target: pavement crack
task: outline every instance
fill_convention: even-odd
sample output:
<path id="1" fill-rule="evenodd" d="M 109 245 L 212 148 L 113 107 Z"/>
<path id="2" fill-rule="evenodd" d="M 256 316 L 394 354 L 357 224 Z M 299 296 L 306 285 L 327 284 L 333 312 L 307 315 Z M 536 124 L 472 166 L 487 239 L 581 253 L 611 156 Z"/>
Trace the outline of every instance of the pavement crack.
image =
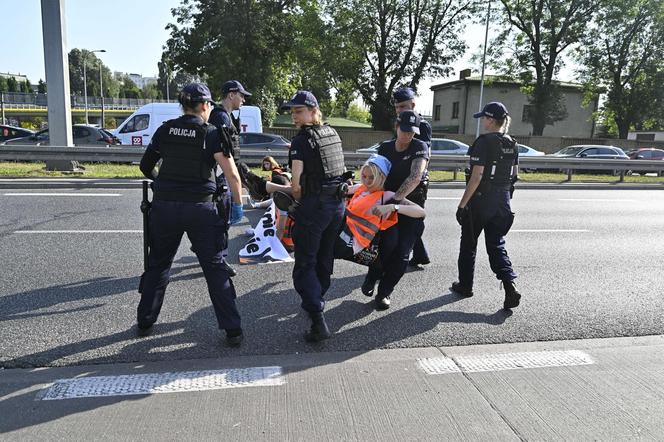
<path id="1" fill-rule="evenodd" d="M 485 395 L 481 388 L 463 368 L 458 364 L 455 358 L 445 353 L 439 346 L 435 348 L 445 357 L 453 361 L 454 364 L 458 367 L 460 372 L 464 377 L 475 389 L 479 394 L 499 417 L 511 430 L 517 438 L 518 437 L 522 441 L 526 441 L 528 440 L 516 427 L 509 419 L 487 395 Z"/>

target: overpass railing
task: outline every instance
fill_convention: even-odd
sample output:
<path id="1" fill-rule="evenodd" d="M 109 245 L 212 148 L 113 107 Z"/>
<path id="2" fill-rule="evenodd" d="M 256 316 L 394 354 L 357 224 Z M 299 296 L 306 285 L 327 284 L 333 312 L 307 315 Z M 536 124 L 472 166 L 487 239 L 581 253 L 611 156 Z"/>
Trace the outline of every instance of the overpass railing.
<path id="1" fill-rule="evenodd" d="M 113 146 L 103 147 L 93 147 L 81 146 L 73 147 L 51 146 L 31 146 L 6 144 L 0 146 L 0 161 L 67 161 L 117 163 L 139 162 L 144 152 L 144 147 Z M 664 160 L 631 160 L 609 159 L 563 158 L 541 156 L 539 157 L 523 157 L 519 159 L 521 169 L 535 170 L 562 171 L 568 173 L 568 180 L 572 179 L 573 173 L 582 170 L 607 171 L 619 176 L 621 181 L 628 171 L 656 172 L 661 175 L 664 171 Z M 457 155 L 433 155 L 429 165 L 429 170 L 444 170 L 453 171 L 456 178 L 458 172 L 464 169 L 468 163 L 468 157 Z M 264 156 L 269 155 L 282 162 L 287 159 L 287 151 L 276 151 L 243 149 L 241 160 L 252 166 L 259 165 Z M 368 157 L 368 153 L 344 152 L 347 168 L 359 168 Z"/>

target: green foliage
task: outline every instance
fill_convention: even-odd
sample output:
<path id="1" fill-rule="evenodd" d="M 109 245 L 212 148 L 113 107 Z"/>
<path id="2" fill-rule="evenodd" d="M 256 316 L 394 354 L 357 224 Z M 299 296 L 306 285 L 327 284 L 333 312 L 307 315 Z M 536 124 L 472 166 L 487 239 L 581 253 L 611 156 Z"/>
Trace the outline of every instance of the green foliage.
<path id="1" fill-rule="evenodd" d="M 625 139 L 631 128 L 662 128 L 661 108 L 664 103 L 664 91 L 661 86 L 664 76 L 664 6 L 661 0 L 602 0 L 597 14 L 588 34 L 584 39 L 577 52 L 577 57 L 583 66 L 581 74 L 587 90 L 596 93 L 607 91 L 603 112 L 607 128 L 614 128 L 618 137 Z"/>
<path id="2" fill-rule="evenodd" d="M 415 89 L 424 75 L 435 77 L 446 76 L 452 72 L 450 64 L 464 53 L 465 44 L 459 38 L 473 11 L 474 1 L 454 0 L 446 1 L 434 0 L 424 1 L 395 0 L 387 2 L 383 0 L 329 0 L 325 11 L 331 18 L 331 28 L 326 37 L 329 53 L 333 54 L 330 69 L 334 78 L 351 82 L 370 108 L 374 128 L 387 130 L 391 128 L 394 111 L 391 102 L 392 94 L 398 87 L 409 86 Z"/>
<path id="3" fill-rule="evenodd" d="M 47 86 L 45 82 L 41 79 L 40 79 L 38 83 L 38 90 L 37 88 L 38 93 L 43 94 L 47 92 Z"/>
<path id="4" fill-rule="evenodd" d="M 0 92 L 8 92 L 8 86 L 7 79 L 4 77 L 0 77 Z"/>
<path id="5" fill-rule="evenodd" d="M 346 117 L 350 120 L 362 123 L 371 123 L 371 115 L 369 111 L 365 108 L 356 103 L 351 103 L 348 108 Z"/>
<path id="6" fill-rule="evenodd" d="M 529 95 L 529 100 L 534 109 L 531 115 L 531 123 L 533 127 L 533 135 L 542 135 L 546 125 L 566 118 L 567 113 L 562 100 L 562 95 L 555 78 L 563 64 L 560 56 L 569 46 L 578 42 L 587 32 L 587 25 L 594 12 L 598 0 L 534 0 L 527 2 L 516 0 L 501 0 L 502 10 L 497 20 L 503 30 L 491 43 L 487 49 L 487 59 L 492 67 L 523 81 L 525 85 L 524 92 Z"/>
<path id="7" fill-rule="evenodd" d="M 26 80 L 20 84 L 20 88 L 21 92 L 26 93 L 31 93 L 32 91 L 31 84 L 29 80 Z"/>
<path id="8" fill-rule="evenodd" d="M 7 78 L 7 92 L 19 92 L 19 85 L 16 79 L 12 77 L 8 77 L 10 78 Z"/>
<path id="9" fill-rule="evenodd" d="M 119 97 L 122 98 L 142 98 L 142 91 L 138 87 L 131 79 L 128 75 L 124 75 L 120 80 Z"/>
<path id="10" fill-rule="evenodd" d="M 104 92 L 104 97 L 117 97 L 119 92 L 120 86 L 119 82 L 115 79 L 110 69 L 92 52 L 75 48 L 69 52 L 69 64 L 70 90 L 72 94 L 80 95 L 84 95 L 84 69 L 83 62 L 85 58 L 85 75 L 87 82 L 87 92 L 88 96 L 101 96 L 100 75 L 101 74 Z"/>

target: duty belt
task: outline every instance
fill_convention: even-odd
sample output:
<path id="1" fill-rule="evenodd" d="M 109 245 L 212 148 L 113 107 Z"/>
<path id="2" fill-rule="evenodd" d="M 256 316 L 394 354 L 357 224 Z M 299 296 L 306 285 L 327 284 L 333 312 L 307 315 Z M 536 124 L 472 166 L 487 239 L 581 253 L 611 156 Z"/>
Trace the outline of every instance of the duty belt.
<path id="1" fill-rule="evenodd" d="M 154 194 L 153 200 L 169 201 L 192 202 L 213 202 L 213 194 L 205 194 L 185 192 L 171 191 L 159 191 Z"/>

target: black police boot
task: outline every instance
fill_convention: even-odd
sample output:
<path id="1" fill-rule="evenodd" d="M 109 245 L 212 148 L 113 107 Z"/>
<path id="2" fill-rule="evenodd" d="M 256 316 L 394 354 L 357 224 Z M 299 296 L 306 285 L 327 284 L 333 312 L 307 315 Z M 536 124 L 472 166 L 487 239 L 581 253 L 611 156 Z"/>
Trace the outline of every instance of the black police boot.
<path id="1" fill-rule="evenodd" d="M 151 334 L 153 330 L 153 324 L 146 325 L 142 324 L 137 324 L 137 336 L 141 337 L 145 337 Z"/>
<path id="2" fill-rule="evenodd" d="M 303 335 L 306 342 L 320 342 L 330 337 L 331 333 L 327 325 L 324 317 L 323 312 L 317 312 L 315 313 L 309 313 L 312 322 L 311 329 Z"/>
<path id="3" fill-rule="evenodd" d="M 417 259 L 413 258 L 409 261 L 408 266 L 411 267 L 416 267 L 430 264 L 430 259 L 425 257 L 426 258 L 421 259 Z"/>
<path id="4" fill-rule="evenodd" d="M 229 277 L 233 277 L 237 276 L 237 271 L 232 267 L 224 260 L 222 263 L 223 268 L 228 272 L 229 276 Z"/>
<path id="5" fill-rule="evenodd" d="M 248 190 L 251 198 L 257 201 L 262 201 L 270 197 L 266 189 L 266 185 L 267 181 L 263 178 L 253 173 L 245 163 L 239 163 L 238 171 L 239 171 L 242 183 Z"/>
<path id="6" fill-rule="evenodd" d="M 231 347 L 239 347 L 244 339 L 244 337 L 242 329 L 230 329 L 226 331 L 226 343 Z"/>
<path id="7" fill-rule="evenodd" d="M 375 305 L 377 310 L 386 310 L 390 308 L 391 303 L 390 296 L 384 296 L 378 295 L 375 299 Z"/>
<path id="8" fill-rule="evenodd" d="M 361 290 L 364 295 L 369 297 L 373 297 L 375 288 L 377 281 L 374 279 L 368 274 L 367 274 L 363 283 L 361 287 Z"/>
<path id="9" fill-rule="evenodd" d="M 505 280 L 501 282 L 505 291 L 504 309 L 510 309 L 514 308 L 518 306 L 520 302 L 521 294 L 517 290 L 513 281 Z"/>
<path id="10" fill-rule="evenodd" d="M 450 290 L 461 296 L 466 297 L 472 297 L 473 295 L 472 287 L 468 287 L 463 285 L 459 282 L 453 282 L 450 288 Z"/>

